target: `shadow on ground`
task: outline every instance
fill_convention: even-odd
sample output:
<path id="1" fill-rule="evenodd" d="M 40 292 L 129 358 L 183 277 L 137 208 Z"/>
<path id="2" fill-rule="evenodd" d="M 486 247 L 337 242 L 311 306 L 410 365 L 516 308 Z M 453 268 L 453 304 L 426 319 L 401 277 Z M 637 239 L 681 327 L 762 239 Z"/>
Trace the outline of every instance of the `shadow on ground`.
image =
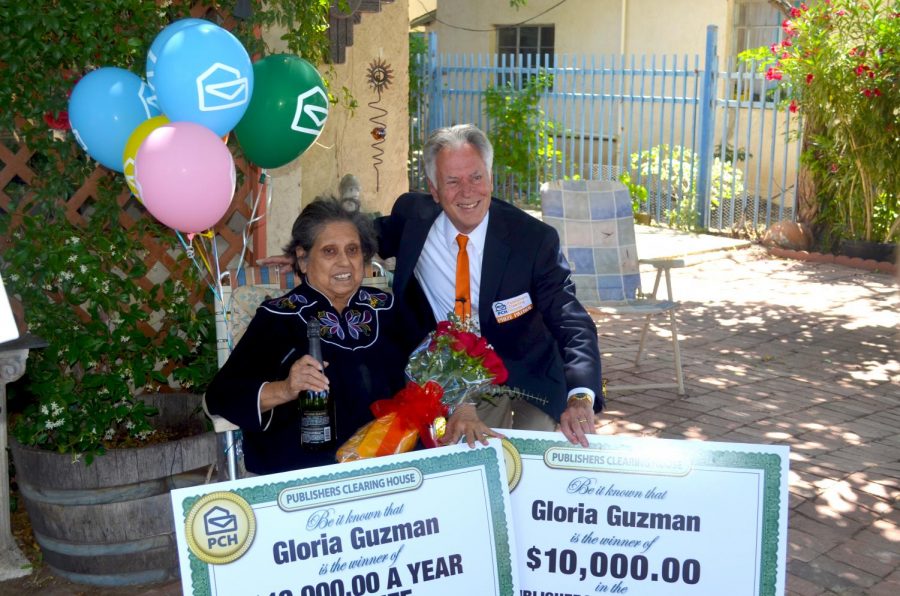
<path id="1" fill-rule="evenodd" d="M 649 390 L 640 394 L 611 391 L 599 432 L 664 438 L 789 445 L 791 449 L 788 594 L 900 594 L 900 442 L 900 364 L 898 360 L 900 300 L 893 278 L 841 267 L 773 260 L 748 251 L 736 258 L 716 260 L 678 271 L 674 296 L 682 301 L 678 317 L 687 393 L 681 398 L 672 390 Z M 639 368 L 623 355 L 604 356 L 604 375 L 610 383 L 665 382 L 674 378 L 669 330 L 660 319 L 651 328 L 655 341 Z M 637 344 L 640 332 L 638 321 L 605 319 L 597 324 L 602 346 L 619 348 Z"/>

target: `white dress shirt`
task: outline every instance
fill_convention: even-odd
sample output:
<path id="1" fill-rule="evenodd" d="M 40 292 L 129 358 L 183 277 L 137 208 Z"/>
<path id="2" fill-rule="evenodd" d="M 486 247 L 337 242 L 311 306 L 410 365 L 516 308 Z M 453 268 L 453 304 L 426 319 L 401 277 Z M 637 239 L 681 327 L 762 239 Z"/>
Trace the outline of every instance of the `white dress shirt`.
<path id="1" fill-rule="evenodd" d="M 436 321 L 447 320 L 449 313 L 454 311 L 456 290 L 456 266 L 459 247 L 456 238 L 459 232 L 443 211 L 437 218 L 430 229 L 414 271 L 415 276 L 423 290 L 433 311 Z M 486 233 L 489 216 L 487 214 L 480 224 L 468 235 L 467 252 L 469 260 L 471 315 L 474 322 L 478 322 L 479 290 Z"/>
<path id="2" fill-rule="evenodd" d="M 437 322 L 447 320 L 448 314 L 454 311 L 456 291 L 456 266 L 459 247 L 456 238 L 459 232 L 443 211 L 437 218 L 430 229 L 414 271 L 415 276 L 424 292 Z M 471 311 L 472 320 L 477 324 L 479 320 L 479 295 L 482 264 L 489 214 L 481 222 L 468 236 L 467 251 L 469 259 Z M 568 392 L 569 396 L 578 393 L 585 393 L 595 398 L 592 389 L 577 386 Z"/>

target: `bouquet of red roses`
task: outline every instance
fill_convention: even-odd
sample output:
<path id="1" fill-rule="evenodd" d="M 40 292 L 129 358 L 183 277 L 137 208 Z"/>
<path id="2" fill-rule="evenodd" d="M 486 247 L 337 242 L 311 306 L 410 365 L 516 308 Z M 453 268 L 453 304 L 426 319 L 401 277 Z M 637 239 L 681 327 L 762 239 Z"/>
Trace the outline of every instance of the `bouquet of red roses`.
<path id="1" fill-rule="evenodd" d="M 483 337 L 474 332 L 466 325 L 455 320 L 439 322 L 435 331 L 413 352 L 406 368 L 406 375 L 413 381 L 421 385 L 428 381 L 434 381 L 442 387 L 443 391 L 441 402 L 451 410 L 472 398 L 478 390 L 489 384 L 499 385 L 507 381 L 508 373 L 501 359 Z"/>
<path id="2" fill-rule="evenodd" d="M 490 384 L 500 385 L 508 379 L 508 373 L 502 361 L 486 340 L 471 329 L 469 325 L 451 316 L 451 321 L 443 321 L 411 355 L 406 371 L 409 381 L 406 387 L 391 399 L 375 402 L 370 408 L 377 419 L 360 429 L 337 452 L 338 462 L 403 452 L 413 449 L 418 437 L 428 447 L 435 446 L 435 426 L 443 424 L 443 418 L 463 403 L 474 403 L 478 393 Z"/>

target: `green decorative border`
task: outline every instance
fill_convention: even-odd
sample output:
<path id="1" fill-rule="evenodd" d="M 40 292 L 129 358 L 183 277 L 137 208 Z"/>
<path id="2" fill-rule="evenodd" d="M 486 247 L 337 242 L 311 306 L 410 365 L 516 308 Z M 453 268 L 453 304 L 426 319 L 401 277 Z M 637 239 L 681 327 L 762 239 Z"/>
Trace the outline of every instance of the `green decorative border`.
<path id="1" fill-rule="evenodd" d="M 483 466 L 487 472 L 488 496 L 493 521 L 495 542 L 497 549 L 497 571 L 501 596 L 515 596 L 513 591 L 512 558 L 509 529 L 502 494 L 506 481 L 506 475 L 500 472 L 497 452 L 493 449 L 474 449 L 468 451 L 369 467 L 354 471 L 338 472 L 297 480 L 259 485 L 247 488 L 241 488 L 230 491 L 245 499 L 251 506 L 276 501 L 279 493 L 286 488 L 293 488 L 315 483 L 342 480 L 365 474 L 370 474 L 412 467 L 419 469 L 424 476 L 429 474 Z M 208 565 L 188 551 L 193 596 L 212 596 Z M 182 499 L 182 525 L 191 508 L 203 495 L 196 495 Z"/>
<path id="2" fill-rule="evenodd" d="M 780 457 L 776 454 L 756 452 L 720 451 L 691 449 L 691 464 L 697 466 L 762 470 L 763 474 L 763 508 L 761 556 L 759 580 L 759 596 L 774 596 L 776 592 L 778 553 L 778 538 L 783 529 L 779 527 L 779 514 L 781 502 L 781 482 L 783 473 Z M 509 438 L 521 454 L 543 457 L 544 452 L 551 447 L 572 445 L 566 441 L 558 441 L 534 439 Z M 615 445 L 599 443 L 591 446 L 592 450 L 614 449 L 621 450 L 622 444 Z"/>

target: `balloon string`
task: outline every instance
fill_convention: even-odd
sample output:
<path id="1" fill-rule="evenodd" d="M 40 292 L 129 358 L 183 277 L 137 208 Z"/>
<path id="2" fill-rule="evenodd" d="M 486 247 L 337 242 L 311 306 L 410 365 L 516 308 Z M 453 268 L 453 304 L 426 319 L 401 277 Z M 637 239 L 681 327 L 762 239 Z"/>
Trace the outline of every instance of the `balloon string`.
<path id="1" fill-rule="evenodd" d="M 272 195 L 272 187 L 269 176 L 266 169 L 262 169 L 260 177 L 260 182 L 262 185 L 257 193 L 253 203 L 250 216 L 242 231 L 242 247 L 238 262 L 237 274 L 243 267 L 246 254 L 250 241 L 250 228 L 257 222 L 262 220 L 269 211 L 271 205 Z M 257 217 L 256 215 L 262 194 L 264 188 L 266 192 L 266 202 L 265 213 Z"/>
<path id="2" fill-rule="evenodd" d="M 211 236 L 212 248 L 212 253 L 214 256 L 215 271 L 213 275 L 216 283 L 217 295 L 219 298 L 218 302 L 222 307 L 222 320 L 224 325 L 225 335 L 225 340 L 230 354 L 234 347 L 233 334 L 233 326 L 231 312 L 232 312 L 231 305 L 233 298 L 233 291 L 228 296 L 228 300 L 227 305 L 224 299 L 225 294 L 222 282 L 224 277 L 231 275 L 228 271 L 222 271 L 217 246 L 217 241 L 215 235 Z M 230 281 L 233 290 L 234 283 Z"/>
<path id="3" fill-rule="evenodd" d="M 205 281 L 217 299 L 221 296 L 221 292 L 217 293 L 216 287 L 208 281 L 207 273 L 196 259 L 192 246 L 187 243 L 182 235 L 179 231 L 175 230 L 175 234 L 181 243 L 186 255 L 190 258 L 192 262 L 200 274 L 201 279 Z"/>
<path id="4" fill-rule="evenodd" d="M 215 275 L 210 264 L 207 252 L 201 240 L 197 242 L 198 248 L 197 252 L 199 253 L 200 258 L 211 276 Z"/>
<path id="5" fill-rule="evenodd" d="M 242 246 L 236 269 L 233 275 L 230 271 L 219 272 L 216 276 L 220 296 L 225 294 L 222 288 L 222 279 L 228 276 L 233 289 L 234 281 L 244 267 L 244 263 L 250 240 L 250 231 L 253 224 L 262 220 L 269 211 L 271 205 L 273 190 L 272 192 L 271 178 L 268 174 L 266 169 L 262 169 L 259 180 L 262 186 L 257 192 L 252 205 L 250 217 L 242 229 Z M 229 295 L 228 304 L 223 303 L 223 319 L 225 323 L 226 339 L 229 349 L 233 349 L 233 336 L 231 318 L 231 307 L 233 292 Z M 266 192 L 266 204 L 265 213 L 259 216 L 256 215 L 262 195 L 263 188 Z M 218 259 L 216 263 L 218 272 Z"/>

